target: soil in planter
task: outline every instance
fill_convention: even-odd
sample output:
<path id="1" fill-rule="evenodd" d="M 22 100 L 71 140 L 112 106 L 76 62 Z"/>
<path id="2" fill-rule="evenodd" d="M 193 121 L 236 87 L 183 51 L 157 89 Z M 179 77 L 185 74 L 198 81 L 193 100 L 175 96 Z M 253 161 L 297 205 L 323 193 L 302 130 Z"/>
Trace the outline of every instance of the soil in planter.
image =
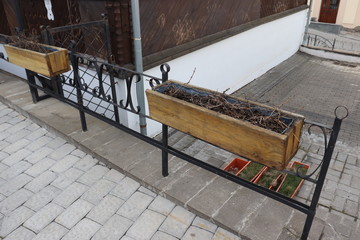
<path id="1" fill-rule="evenodd" d="M 281 187 L 278 192 L 288 197 L 291 197 L 294 192 L 302 180 L 302 178 L 292 175 L 287 175 Z M 301 175 L 305 175 L 307 173 L 307 169 L 300 166 L 303 166 L 295 163 L 293 167 L 291 170 L 291 171 L 296 172 L 297 168 L 299 168 L 299 172 Z"/>
<path id="2" fill-rule="evenodd" d="M 283 133 L 290 125 L 284 122 L 285 115 L 275 110 L 271 111 L 259 107 L 246 102 L 236 101 L 228 97 L 224 94 L 218 93 L 206 93 L 198 92 L 194 90 L 189 92 L 184 89 L 187 89 L 177 84 L 172 84 L 167 87 L 163 93 L 165 94 L 208 109 L 214 111 L 227 115 L 234 118 L 242 120 L 247 121 L 257 126 L 279 133 Z M 268 112 L 268 115 L 263 113 Z M 288 117 L 286 120 L 289 121 Z"/>
<path id="3" fill-rule="evenodd" d="M 264 172 L 260 179 L 258 183 L 258 185 L 262 186 L 266 188 L 269 188 L 271 186 L 275 186 L 277 183 L 275 181 L 277 177 L 282 173 L 276 170 L 271 168 Z"/>
<path id="4" fill-rule="evenodd" d="M 53 49 L 45 47 L 38 43 L 34 42 L 31 42 L 22 41 L 11 44 L 16 47 L 25 49 L 41 53 L 50 53 L 54 51 Z"/>
<path id="5" fill-rule="evenodd" d="M 243 169 L 243 170 L 239 175 L 239 177 L 243 178 L 244 180 L 251 181 L 256 175 L 264 166 L 260 164 L 253 162 L 251 162 L 248 166 Z"/>

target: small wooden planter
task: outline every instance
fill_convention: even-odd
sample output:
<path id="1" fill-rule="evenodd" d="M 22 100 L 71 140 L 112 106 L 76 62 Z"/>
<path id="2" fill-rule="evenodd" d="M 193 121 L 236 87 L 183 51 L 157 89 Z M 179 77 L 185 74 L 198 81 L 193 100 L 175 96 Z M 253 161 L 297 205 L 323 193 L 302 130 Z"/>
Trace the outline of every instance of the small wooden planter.
<path id="1" fill-rule="evenodd" d="M 21 48 L 11 45 L 3 45 L 6 51 L 10 62 L 24 68 L 32 71 L 49 77 L 53 77 L 62 73 L 69 71 L 70 69 L 68 54 L 68 51 L 65 49 L 47 45 L 39 44 L 46 48 L 54 51 L 46 54 Z"/>
<path id="2" fill-rule="evenodd" d="M 192 104 L 167 95 L 162 93 L 166 87 L 172 84 L 188 91 L 195 91 L 202 94 L 211 94 L 216 92 L 187 84 L 184 84 L 173 81 L 169 81 L 156 87 L 152 90 L 146 90 L 150 113 L 151 118 L 162 123 L 222 148 L 236 154 L 277 169 L 282 170 L 286 167 L 291 158 L 296 154 L 301 136 L 301 131 L 305 117 L 284 111 L 278 111 L 285 114 L 287 118 L 291 119 L 292 123 L 285 133 L 281 134 L 256 126 L 248 122 L 236 119 Z M 261 104 L 238 98 L 227 96 L 232 101 L 247 102 L 270 113 L 276 109 Z"/>
<path id="3" fill-rule="evenodd" d="M 223 170 L 231 173 L 235 175 L 238 175 L 240 171 L 241 172 L 243 168 L 250 164 L 250 162 L 249 161 L 238 158 L 234 158 Z"/>
<path id="4" fill-rule="evenodd" d="M 304 181 L 305 180 L 298 177 L 300 182 L 299 182 L 294 190 L 291 195 L 288 195 L 288 197 L 293 198 L 296 194 L 302 185 Z M 297 161 L 294 161 L 291 165 L 291 169 L 292 169 L 297 165 L 303 165 L 306 170 L 306 172 L 309 168 L 309 165 L 307 165 Z M 286 175 L 284 178 L 276 191 L 281 193 L 281 188 L 282 188 L 284 183 L 289 176 L 290 175 Z M 292 177 L 294 177 L 293 175 Z"/>

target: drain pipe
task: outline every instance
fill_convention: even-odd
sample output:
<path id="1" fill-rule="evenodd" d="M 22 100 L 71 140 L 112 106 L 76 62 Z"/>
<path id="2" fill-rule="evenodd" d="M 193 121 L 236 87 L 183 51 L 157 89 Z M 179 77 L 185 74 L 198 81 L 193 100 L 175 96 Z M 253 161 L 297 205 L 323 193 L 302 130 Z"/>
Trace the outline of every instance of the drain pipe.
<path id="1" fill-rule="evenodd" d="M 138 73 L 143 73 L 143 66 L 142 51 L 141 34 L 140 21 L 139 4 L 139 0 L 131 0 L 132 19 L 133 31 L 134 46 L 135 64 L 135 68 Z M 136 89 L 138 104 L 140 108 L 139 122 L 141 135 L 147 135 L 147 130 L 145 114 L 145 95 L 143 78 L 144 77 L 140 76 L 140 81 L 136 85 Z"/>
<path id="2" fill-rule="evenodd" d="M 309 0 L 309 9 L 307 15 L 307 21 L 306 23 L 304 36 L 303 41 L 304 43 L 306 40 L 306 33 L 308 32 L 311 16 L 312 8 L 313 4 L 313 0 Z"/>

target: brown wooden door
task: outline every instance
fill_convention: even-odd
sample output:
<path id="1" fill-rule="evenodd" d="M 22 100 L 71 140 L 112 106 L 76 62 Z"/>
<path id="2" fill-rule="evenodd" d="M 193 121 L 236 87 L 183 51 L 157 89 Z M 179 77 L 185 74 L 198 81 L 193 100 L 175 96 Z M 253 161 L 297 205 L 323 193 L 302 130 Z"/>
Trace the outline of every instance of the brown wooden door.
<path id="1" fill-rule="evenodd" d="M 337 17 L 340 0 L 322 0 L 321 8 L 320 13 L 319 22 L 334 23 L 336 23 L 336 19 Z"/>

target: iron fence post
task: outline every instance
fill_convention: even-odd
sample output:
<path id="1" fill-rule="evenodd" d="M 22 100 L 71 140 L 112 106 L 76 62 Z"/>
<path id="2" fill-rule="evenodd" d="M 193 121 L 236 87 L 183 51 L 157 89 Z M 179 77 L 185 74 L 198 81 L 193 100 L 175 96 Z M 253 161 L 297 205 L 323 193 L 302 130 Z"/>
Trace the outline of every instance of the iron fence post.
<path id="1" fill-rule="evenodd" d="M 167 151 L 168 145 L 168 126 L 164 124 L 162 124 L 162 143 L 163 147 L 162 152 L 162 174 L 164 177 L 168 176 L 168 149 Z M 163 83 L 167 81 L 168 79 L 168 74 L 170 70 L 170 66 L 168 64 L 164 64 L 160 66 L 160 69 L 162 73 L 162 81 Z"/>
<path id="2" fill-rule="evenodd" d="M 33 103 L 37 103 L 39 100 L 39 96 L 37 88 L 32 86 L 36 84 L 35 77 L 35 73 L 27 69 L 25 69 L 28 82 L 30 83 L 29 86 L 30 92 L 32 97 Z"/>
<path id="3" fill-rule="evenodd" d="M 320 169 L 320 173 L 317 181 L 316 186 L 307 216 L 306 221 L 304 225 L 303 232 L 301 238 L 303 240 L 307 239 L 316 213 L 316 209 L 320 196 L 326 177 L 326 176 L 331 160 L 336 143 L 343 119 L 347 117 L 348 113 L 348 109 L 344 107 L 347 112 L 346 116 L 340 119 L 336 113 L 338 106 L 335 110 L 335 114 L 336 116 L 333 125 L 329 141 L 324 154 L 322 165 Z"/>
<path id="4" fill-rule="evenodd" d="M 74 82 L 76 89 L 76 95 L 77 99 L 78 107 L 81 123 L 82 129 L 83 131 L 87 131 L 87 126 L 84 109 L 83 102 L 83 98 L 81 90 L 81 80 L 79 76 L 79 69 L 77 58 L 75 54 L 75 48 L 76 44 L 73 40 L 71 46 L 71 48 L 70 57 L 73 70 L 74 78 Z"/>

